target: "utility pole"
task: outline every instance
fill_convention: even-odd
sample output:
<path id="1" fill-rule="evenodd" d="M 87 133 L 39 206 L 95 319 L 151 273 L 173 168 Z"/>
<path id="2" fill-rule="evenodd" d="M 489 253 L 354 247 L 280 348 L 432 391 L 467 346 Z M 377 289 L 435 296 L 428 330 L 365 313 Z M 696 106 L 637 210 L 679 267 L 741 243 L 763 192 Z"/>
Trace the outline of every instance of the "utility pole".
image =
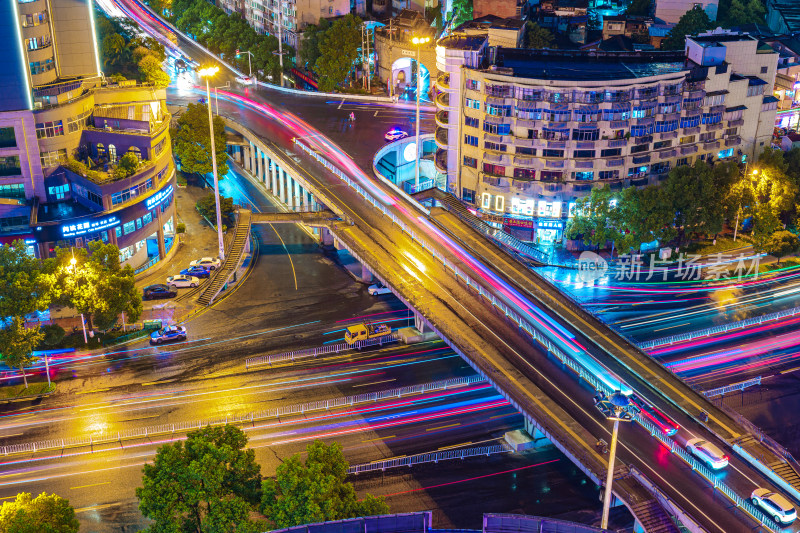
<path id="1" fill-rule="evenodd" d="M 278 34 L 279 48 L 278 52 L 280 68 L 280 78 L 279 83 L 282 88 L 283 84 L 283 65 L 282 38 L 282 0 L 277 0 L 278 10 Z"/>

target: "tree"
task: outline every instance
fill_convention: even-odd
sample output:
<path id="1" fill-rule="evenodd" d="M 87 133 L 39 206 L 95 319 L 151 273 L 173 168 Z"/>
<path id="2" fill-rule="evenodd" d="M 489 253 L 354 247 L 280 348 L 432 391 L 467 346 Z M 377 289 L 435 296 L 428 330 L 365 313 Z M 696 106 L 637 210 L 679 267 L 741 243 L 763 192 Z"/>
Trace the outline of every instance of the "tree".
<path id="1" fill-rule="evenodd" d="M 566 233 L 569 239 L 582 237 L 584 243 L 604 247 L 609 240 L 615 248 L 619 243 L 622 235 L 616 224 L 615 204 L 617 200 L 609 187 L 605 186 L 601 188 L 596 187 L 592 189 L 589 195 L 577 200 L 575 210 L 575 215 L 569 222 Z"/>
<path id="2" fill-rule="evenodd" d="M 43 335 L 42 343 L 48 346 L 54 346 L 61 342 L 65 336 L 65 330 L 59 325 L 55 323 L 41 326 L 41 330 Z"/>
<path id="3" fill-rule="evenodd" d="M 214 193 L 210 193 L 198 201 L 196 206 L 201 215 L 214 223 L 216 220 L 216 203 Z M 220 196 L 220 206 L 223 219 L 231 216 L 234 211 L 233 200 L 231 197 Z"/>
<path id="4" fill-rule="evenodd" d="M 177 120 L 177 128 L 171 131 L 171 136 L 173 140 L 173 154 L 180 160 L 181 168 L 184 172 L 206 174 L 213 172 L 212 162 L 210 158 L 210 137 L 209 132 L 208 109 L 205 104 L 195 104 L 189 103 L 186 112 L 181 114 Z M 221 180 L 228 171 L 227 160 L 225 130 L 225 125 L 221 117 L 215 116 L 213 120 L 215 139 L 215 146 L 218 177 Z"/>
<path id="5" fill-rule="evenodd" d="M 661 48 L 665 50 L 683 50 L 685 46 L 685 40 L 686 36 L 698 34 L 713 27 L 713 23 L 700 5 L 696 5 L 685 13 L 667 35 L 661 44 Z"/>
<path id="6" fill-rule="evenodd" d="M 79 523 L 75 516 L 75 512 L 69 501 L 54 494 L 43 493 L 33 499 L 30 493 L 18 493 L 14 502 L 4 502 L 0 508 L 0 533 L 77 533 L 79 529 Z"/>
<path id="7" fill-rule="evenodd" d="M 24 319 L 20 317 L 13 317 L 0 332 L 0 347 L 4 362 L 9 368 L 19 368 L 23 376 L 25 388 L 28 388 L 27 376 L 25 371 L 25 367 L 30 366 L 36 359 L 31 352 L 39 345 L 44 335 L 39 328 L 26 328 Z"/>
<path id="8" fill-rule="evenodd" d="M 117 179 L 124 179 L 134 174 L 140 165 L 140 160 L 133 152 L 125 152 L 119 160 L 113 172 L 114 178 Z"/>
<path id="9" fill-rule="evenodd" d="M 762 0 L 721 0 L 719 3 L 717 21 L 720 26 L 724 28 L 730 28 L 750 24 L 760 23 L 763 24 L 765 20 L 766 9 Z"/>
<path id="10" fill-rule="evenodd" d="M 525 47 L 529 49 L 538 49 L 551 48 L 554 41 L 554 36 L 550 31 L 534 22 L 528 21 L 525 26 L 525 35 L 524 37 Z"/>
<path id="11" fill-rule="evenodd" d="M 761 252 L 765 250 L 766 246 L 772 235 L 780 229 L 781 225 L 779 220 L 773 208 L 767 203 L 759 203 L 755 208 L 752 215 L 753 226 L 752 235 L 752 241 L 753 249 L 757 252 Z"/>
<path id="12" fill-rule="evenodd" d="M 319 90 L 325 92 L 330 92 L 346 80 L 358 57 L 361 44 L 361 28 L 362 20 L 356 16 L 349 14 L 337 20 L 333 24 L 320 40 L 319 47 L 320 55 L 315 64 L 315 71 L 319 76 Z"/>
<path id="13" fill-rule="evenodd" d="M 127 58 L 127 49 L 124 37 L 118 33 L 113 33 L 103 38 L 102 42 L 103 66 L 117 66 L 123 63 Z"/>
<path id="14" fill-rule="evenodd" d="M 170 76 L 162 69 L 162 65 L 154 55 L 147 55 L 138 64 L 140 79 L 142 82 L 154 85 L 157 88 L 165 88 L 170 84 L 171 80 Z"/>
<path id="15" fill-rule="evenodd" d="M 352 484 L 346 481 L 348 464 L 343 455 L 341 445 L 335 443 L 327 445 L 319 440 L 307 445 L 307 459 L 303 464 L 298 453 L 284 462 L 277 468 L 276 477 L 264 480 L 262 491 L 261 512 L 274 523 L 274 528 L 284 528 L 309 523 L 389 513 L 389 509 L 382 498 L 376 498 L 368 494 L 363 500 L 359 501 Z"/>
<path id="16" fill-rule="evenodd" d="M 666 181 L 662 186 L 663 201 L 674 211 L 679 245 L 687 234 L 698 233 L 713 235 L 722 230 L 724 209 L 725 204 L 723 200 L 725 192 L 714 180 L 728 179 L 727 173 L 716 175 L 711 166 L 699 160 L 692 166 L 686 165 L 680 166 L 671 170 Z"/>
<path id="17" fill-rule="evenodd" d="M 165 12 L 170 10 L 172 6 L 171 0 L 148 0 L 148 4 L 154 11 L 160 15 L 164 15 Z"/>
<path id="18" fill-rule="evenodd" d="M 453 0 L 450 13 L 451 20 L 450 27 L 455 28 L 464 22 L 468 21 L 473 19 L 473 0 Z"/>
<path id="19" fill-rule="evenodd" d="M 245 450 L 248 439 L 242 430 L 230 425 L 219 427 L 208 427 L 189 433 L 185 442 L 178 442 L 160 447 L 152 464 L 144 464 L 142 486 L 136 489 L 142 514 L 156 522 L 147 530 L 151 532 L 245 532 L 253 525 L 249 520 L 249 513 L 257 507 L 261 494 L 261 474 L 253 449 Z"/>
<path id="20" fill-rule="evenodd" d="M 652 0 L 632 0 L 626 11 L 626 15 L 645 16 L 650 16 L 652 9 Z"/>
<path id="21" fill-rule="evenodd" d="M 318 24 L 312 24 L 308 26 L 303 33 L 303 38 L 300 44 L 299 54 L 301 65 L 313 70 L 320 55 L 320 43 L 325 34 L 331 26 L 330 20 L 321 17 Z"/>
<path id="22" fill-rule="evenodd" d="M 66 249 L 57 249 L 56 256 L 57 267 L 52 275 L 53 281 L 53 298 L 60 303 L 72 307 L 86 318 L 90 328 L 108 329 L 115 324 L 120 314 L 124 312 L 129 323 L 138 320 L 142 312 L 142 301 L 141 292 L 135 286 L 133 269 L 128 265 L 122 268 L 119 258 L 119 249 L 114 245 L 92 240 L 88 245 L 88 252 L 86 248 Z"/>
<path id="23" fill-rule="evenodd" d="M 800 238 L 790 231 L 782 230 L 772 234 L 764 244 L 764 251 L 768 254 L 774 256 L 778 259 L 777 264 L 780 265 L 780 260 L 785 256 L 797 252 L 800 247 Z"/>

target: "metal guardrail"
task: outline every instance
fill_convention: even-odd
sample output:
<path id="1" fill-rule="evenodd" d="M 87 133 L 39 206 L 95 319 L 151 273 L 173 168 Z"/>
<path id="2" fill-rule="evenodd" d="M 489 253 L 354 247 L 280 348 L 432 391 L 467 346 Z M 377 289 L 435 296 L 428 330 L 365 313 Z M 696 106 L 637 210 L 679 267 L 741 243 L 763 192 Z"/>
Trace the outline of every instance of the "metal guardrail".
<path id="1" fill-rule="evenodd" d="M 156 264 L 160 261 L 160 257 L 156 256 L 149 261 L 143 265 L 139 267 L 134 270 L 134 274 L 137 274 L 142 272 L 147 269 Z"/>
<path id="2" fill-rule="evenodd" d="M 399 337 L 396 333 L 373 339 L 369 339 L 362 341 L 357 341 L 351 345 L 345 342 L 289 352 L 250 358 L 245 360 L 246 370 L 253 366 L 257 366 L 265 364 L 269 365 L 287 362 L 288 361 L 293 363 L 299 359 L 314 358 L 320 355 L 324 355 L 379 345 L 380 346 L 398 341 Z"/>
<path id="3" fill-rule="evenodd" d="M 181 433 L 208 426 L 251 423 L 257 421 L 327 410 L 430 392 L 467 386 L 486 381 L 481 377 L 476 375 L 451 379 L 357 395 L 286 406 L 260 411 L 254 411 L 204 420 L 128 429 L 114 433 L 105 433 L 86 436 L 7 445 L 0 447 L 0 452 L 4 455 L 23 453 L 33 453 L 51 450 L 64 450 L 70 448 L 91 447 L 95 445 L 119 442 L 121 446 L 123 441 L 158 436 L 170 435 L 174 437 L 176 433 Z"/>
<path id="4" fill-rule="evenodd" d="M 712 398 L 736 391 L 741 391 L 752 386 L 756 386 L 761 384 L 762 377 L 758 375 L 758 377 L 736 383 L 713 389 L 707 390 L 701 393 L 708 398 Z"/>
<path id="5" fill-rule="evenodd" d="M 734 330 L 741 329 L 795 315 L 800 314 L 800 307 L 795 307 L 790 309 L 767 314 L 743 320 L 720 325 L 692 332 L 684 333 L 638 343 L 639 347 L 643 350 L 651 349 L 660 346 L 683 342 L 697 338 L 703 337 Z"/>
<path id="6" fill-rule="evenodd" d="M 377 461 L 370 463 L 355 465 L 350 465 L 347 471 L 348 474 L 356 474 L 375 471 L 379 470 L 384 471 L 387 469 L 429 463 L 437 463 L 441 461 L 460 459 L 479 456 L 488 456 L 499 453 L 508 453 L 513 451 L 507 445 L 501 444 L 496 445 L 439 451 Z"/>

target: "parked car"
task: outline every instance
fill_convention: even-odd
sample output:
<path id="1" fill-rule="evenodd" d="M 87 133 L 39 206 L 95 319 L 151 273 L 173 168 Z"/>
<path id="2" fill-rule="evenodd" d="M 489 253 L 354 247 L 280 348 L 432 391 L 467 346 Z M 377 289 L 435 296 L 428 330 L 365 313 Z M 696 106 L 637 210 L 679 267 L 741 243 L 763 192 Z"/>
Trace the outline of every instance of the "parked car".
<path id="1" fill-rule="evenodd" d="M 631 395 L 629 398 L 631 402 L 639 409 L 642 415 L 658 427 L 666 436 L 672 436 L 676 434 L 679 428 L 678 424 L 673 421 L 665 414 L 656 408 L 642 400 L 642 399 L 635 395 Z"/>
<path id="2" fill-rule="evenodd" d="M 145 287 L 143 290 L 143 300 L 165 299 L 177 297 L 177 292 L 164 284 L 155 284 Z"/>
<path id="3" fill-rule="evenodd" d="M 208 257 L 203 257 L 203 258 L 196 260 L 190 262 L 190 267 L 199 266 L 207 269 L 208 270 L 212 271 L 220 267 L 221 263 L 220 258 Z"/>
<path id="4" fill-rule="evenodd" d="M 253 84 L 254 82 L 253 78 L 247 76 L 243 76 L 241 77 L 237 77 L 237 82 L 243 85 L 244 85 L 248 86 Z"/>
<path id="5" fill-rule="evenodd" d="M 210 270 L 207 269 L 201 266 L 193 266 L 187 268 L 180 271 L 180 274 L 189 276 L 193 276 L 202 279 L 210 277 Z"/>
<path id="6" fill-rule="evenodd" d="M 392 291 L 387 287 L 379 283 L 368 287 L 368 293 L 373 296 L 377 295 L 388 294 Z"/>
<path id="7" fill-rule="evenodd" d="M 393 141 L 401 139 L 408 137 L 408 133 L 403 130 L 399 128 L 393 128 L 385 134 L 385 141 Z"/>
<path id="8" fill-rule="evenodd" d="M 150 340 L 150 344 L 161 344 L 165 342 L 180 341 L 187 339 L 185 326 L 171 325 L 172 326 L 167 326 L 151 333 Z"/>
<path id="9" fill-rule="evenodd" d="M 780 524 L 787 524 L 793 522 L 797 516 L 796 510 L 787 498 L 780 494 L 765 488 L 757 488 L 752 493 L 751 498 L 753 503 Z"/>
<path id="10" fill-rule="evenodd" d="M 706 440 L 699 438 L 694 438 L 687 441 L 686 448 L 699 459 L 707 464 L 713 469 L 720 469 L 726 467 L 729 461 L 728 456 L 724 454 L 722 450 L 714 444 Z"/>
<path id="11" fill-rule="evenodd" d="M 177 275 L 168 277 L 166 281 L 170 288 L 186 288 L 188 287 L 193 288 L 198 286 L 200 281 L 197 277 L 185 275 Z"/>

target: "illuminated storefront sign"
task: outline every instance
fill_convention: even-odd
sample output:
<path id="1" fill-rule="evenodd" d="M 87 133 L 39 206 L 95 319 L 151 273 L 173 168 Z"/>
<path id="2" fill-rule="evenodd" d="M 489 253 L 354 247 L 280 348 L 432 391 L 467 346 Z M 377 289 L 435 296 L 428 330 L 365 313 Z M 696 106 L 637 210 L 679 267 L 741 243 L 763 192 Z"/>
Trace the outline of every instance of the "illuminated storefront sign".
<path id="1" fill-rule="evenodd" d="M 539 220 L 537 224 L 539 229 L 563 229 L 563 222 L 559 220 Z"/>
<path id="2" fill-rule="evenodd" d="M 149 198 L 145 201 L 146 209 L 150 210 L 165 201 L 173 191 L 173 186 L 169 185 L 168 187 L 160 191 Z"/>
<path id="3" fill-rule="evenodd" d="M 83 221 L 62 225 L 61 229 L 62 235 L 64 238 L 74 237 L 97 232 L 102 231 L 120 224 L 119 220 L 115 215 L 101 219 Z"/>

